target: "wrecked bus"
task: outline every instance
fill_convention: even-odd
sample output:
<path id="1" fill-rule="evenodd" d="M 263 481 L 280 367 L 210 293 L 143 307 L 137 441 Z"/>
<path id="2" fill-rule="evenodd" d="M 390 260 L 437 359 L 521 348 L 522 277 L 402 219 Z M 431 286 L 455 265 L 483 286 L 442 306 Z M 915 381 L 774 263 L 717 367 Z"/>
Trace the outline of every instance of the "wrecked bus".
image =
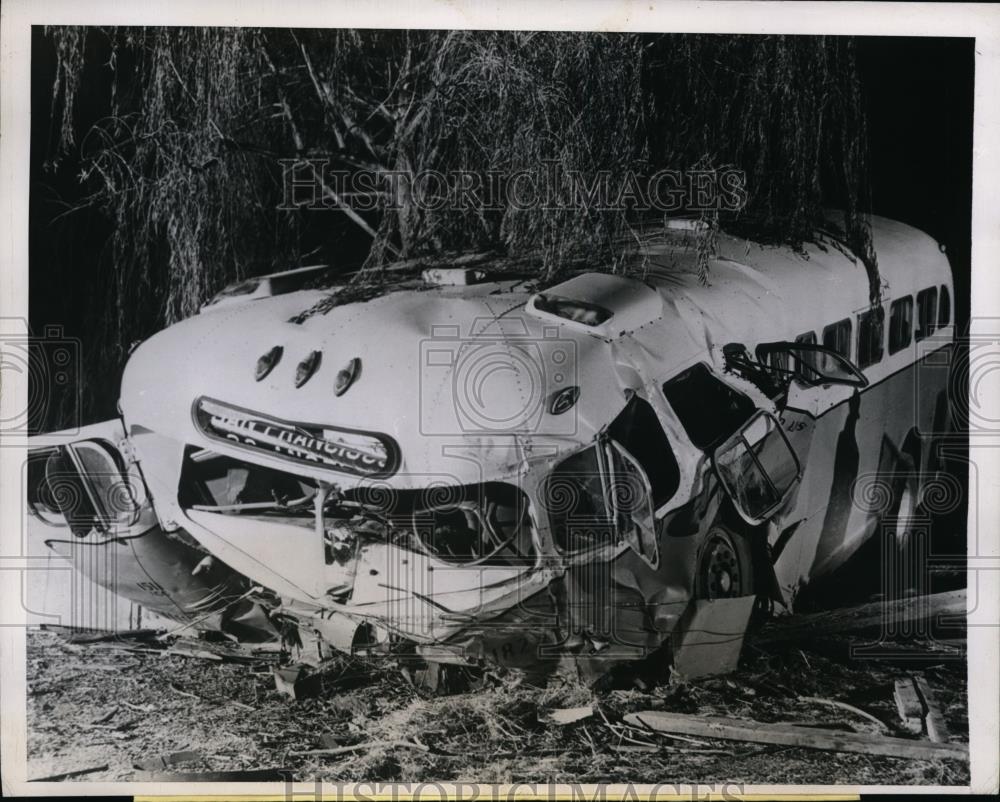
<path id="1" fill-rule="evenodd" d="M 872 228 L 883 296 L 873 305 L 865 268 L 830 234 L 796 252 L 719 234 L 705 283 L 699 276 L 697 226 L 681 224 L 644 243 L 633 264 L 618 272 L 582 272 L 551 287 L 474 262 L 414 272 L 401 269 L 375 293 L 318 283 L 322 268 L 307 268 L 245 281 L 227 288 L 195 315 L 156 334 L 133 351 L 121 379 L 120 418 L 71 434 L 32 439 L 28 504 L 34 534 L 72 561 L 85 545 L 117 551 L 117 592 L 176 619 L 250 638 L 293 630 L 319 650 L 416 655 L 434 665 L 494 662 L 513 668 L 596 672 L 664 650 L 687 675 L 732 669 L 754 605 L 791 611 L 801 590 L 837 569 L 872 536 L 905 542 L 922 494 L 941 466 L 933 441 L 948 425 L 947 360 L 953 341 L 951 268 L 937 243 L 912 227 L 875 217 Z"/>

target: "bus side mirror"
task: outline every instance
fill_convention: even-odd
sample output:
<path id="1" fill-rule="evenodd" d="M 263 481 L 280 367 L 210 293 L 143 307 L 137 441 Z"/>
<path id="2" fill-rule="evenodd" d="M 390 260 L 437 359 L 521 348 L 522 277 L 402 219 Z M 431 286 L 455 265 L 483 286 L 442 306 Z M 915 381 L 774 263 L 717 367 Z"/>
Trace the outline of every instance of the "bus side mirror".
<path id="1" fill-rule="evenodd" d="M 752 358 L 742 343 L 729 343 L 722 348 L 726 368 L 757 385 L 771 399 L 783 394 L 793 379 L 805 386 L 836 385 L 863 388 L 868 385 L 868 380 L 854 364 L 832 349 L 818 344 L 791 342 L 775 342 L 757 345 L 756 358 Z"/>
<path id="2" fill-rule="evenodd" d="M 733 435 L 714 451 L 713 466 L 722 485 L 740 515 L 748 524 L 756 526 L 764 522 L 784 504 L 801 475 L 800 464 L 777 420 L 767 412 L 759 411 Z"/>

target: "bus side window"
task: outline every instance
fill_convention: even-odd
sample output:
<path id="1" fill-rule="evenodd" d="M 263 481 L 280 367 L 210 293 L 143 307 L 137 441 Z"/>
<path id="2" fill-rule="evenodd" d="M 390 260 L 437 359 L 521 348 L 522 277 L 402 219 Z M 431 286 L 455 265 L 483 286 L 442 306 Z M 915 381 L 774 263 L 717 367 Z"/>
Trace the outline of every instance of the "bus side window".
<path id="1" fill-rule="evenodd" d="M 755 412 L 755 405 L 748 397 L 731 388 L 715 377 L 702 362 L 684 371 L 663 385 L 662 390 L 692 443 L 699 449 L 706 450 L 728 438 Z"/>
<path id="2" fill-rule="evenodd" d="M 814 331 L 809 331 L 795 337 L 794 342 L 811 345 L 815 345 L 818 341 Z M 815 366 L 816 355 L 804 351 L 797 359 L 807 366 L 811 367 Z"/>
<path id="3" fill-rule="evenodd" d="M 913 299 L 911 295 L 892 301 L 890 311 L 889 354 L 894 354 L 910 345 L 913 331 Z"/>
<path id="4" fill-rule="evenodd" d="M 857 360 L 859 368 L 864 368 L 875 364 L 882 360 L 884 345 L 884 308 L 880 305 L 875 308 L 858 315 L 858 351 Z"/>
<path id="5" fill-rule="evenodd" d="M 791 358 L 787 352 L 776 352 L 769 353 L 767 360 L 767 364 L 772 368 L 782 373 L 787 373 L 790 369 L 790 364 Z"/>
<path id="6" fill-rule="evenodd" d="M 850 359 L 851 347 L 851 323 L 850 319 L 845 319 L 829 325 L 824 328 L 822 337 L 824 346 L 836 352 L 845 358 Z"/>
<path id="7" fill-rule="evenodd" d="M 951 312 L 950 293 L 946 285 L 941 285 L 940 289 L 939 304 L 938 329 L 950 325 Z"/>
<path id="8" fill-rule="evenodd" d="M 937 287 L 932 287 L 921 291 L 917 295 L 917 327 L 915 338 L 918 342 L 931 335 L 935 329 L 937 318 Z"/>

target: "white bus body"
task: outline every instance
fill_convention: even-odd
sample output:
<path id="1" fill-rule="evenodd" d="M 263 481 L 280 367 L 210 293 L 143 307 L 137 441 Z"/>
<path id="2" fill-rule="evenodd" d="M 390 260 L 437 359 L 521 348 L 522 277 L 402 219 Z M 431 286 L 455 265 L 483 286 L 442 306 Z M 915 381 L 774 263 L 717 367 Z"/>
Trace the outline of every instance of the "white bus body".
<path id="1" fill-rule="evenodd" d="M 49 541 L 135 548 L 143 537 L 185 552 L 158 592 L 176 617 L 200 624 L 239 588 L 243 617 L 265 610 L 270 621 L 287 620 L 342 651 L 410 643 L 430 661 L 496 660 L 509 665 L 596 661 L 602 667 L 648 654 L 668 642 L 680 649 L 698 617 L 724 611 L 738 643 L 754 597 L 768 597 L 790 610 L 802 588 L 837 569 L 876 531 L 903 538 L 925 481 L 937 470 L 932 438 L 946 427 L 948 364 L 953 339 L 952 280 L 947 260 L 934 240 L 905 225 L 876 217 L 872 233 L 884 290 L 881 305 L 872 307 L 865 268 L 832 239 L 796 252 L 719 235 L 705 285 L 698 278 L 695 231 L 648 244 L 627 274 L 583 273 L 540 292 L 532 281 L 464 268 L 402 279 L 374 298 L 330 303 L 337 290 L 293 288 L 302 270 L 248 283 L 138 346 L 124 369 L 118 419 L 71 438 L 57 434 L 33 439 L 38 466 L 29 494 L 35 533 Z M 64 475 L 89 502 L 74 510 L 53 502 L 52 486 Z M 116 484 L 130 487 L 126 500 L 102 515 L 93 496 Z M 191 589 L 183 577 L 206 557 L 214 578 Z M 95 442 L 112 457 L 93 456 Z"/>

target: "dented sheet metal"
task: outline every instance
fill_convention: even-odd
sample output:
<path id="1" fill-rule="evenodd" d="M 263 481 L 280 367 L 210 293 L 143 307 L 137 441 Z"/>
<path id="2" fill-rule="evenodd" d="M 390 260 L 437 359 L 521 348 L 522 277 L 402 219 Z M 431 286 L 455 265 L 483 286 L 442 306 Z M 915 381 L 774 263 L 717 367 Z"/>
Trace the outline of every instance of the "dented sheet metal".
<path id="1" fill-rule="evenodd" d="M 923 425 L 904 372 L 914 358 L 903 351 L 862 375 L 846 356 L 817 343 L 811 363 L 789 350 L 794 341 L 818 343 L 815 295 L 849 319 L 868 303 L 866 276 L 842 251 L 805 246 L 808 259 L 787 249 L 766 248 L 721 235 L 706 284 L 692 244 L 681 237 L 647 245 L 636 265 L 620 274 L 582 273 L 551 286 L 472 271 L 415 275 L 353 302 L 336 291 L 282 291 L 272 276 L 242 302 L 231 296 L 140 344 L 125 367 L 121 396 L 122 420 L 101 437 L 108 484 L 73 455 L 97 434 L 35 439 L 38 457 L 64 466 L 86 509 L 51 503 L 46 470 L 33 473 L 34 524 L 68 560 L 77 539 L 130 552 L 134 567 L 157 576 L 163 599 L 136 579 L 121 586 L 128 596 L 159 610 L 173 605 L 208 628 L 288 628 L 339 651 L 384 651 L 406 644 L 431 662 L 605 669 L 670 647 L 677 670 L 698 675 L 733 669 L 756 596 L 791 605 L 800 589 L 853 554 L 884 514 L 849 504 L 855 478 L 896 472 L 908 432 Z M 918 281 L 950 282 L 947 262 L 926 237 L 890 221 L 878 221 L 873 233 L 887 244 L 884 275 L 899 291 Z M 142 490 L 142 503 L 112 527 L 94 498 L 121 479 Z M 919 267 L 893 253 L 922 254 Z M 868 443 L 889 442 L 873 458 Z"/>
<path id="2" fill-rule="evenodd" d="M 678 627 L 672 644 L 674 669 L 682 676 L 693 677 L 727 673 L 736 670 L 742 648 L 744 635 L 755 601 L 753 596 L 731 599 L 697 600 L 689 608 L 684 626 Z"/>

